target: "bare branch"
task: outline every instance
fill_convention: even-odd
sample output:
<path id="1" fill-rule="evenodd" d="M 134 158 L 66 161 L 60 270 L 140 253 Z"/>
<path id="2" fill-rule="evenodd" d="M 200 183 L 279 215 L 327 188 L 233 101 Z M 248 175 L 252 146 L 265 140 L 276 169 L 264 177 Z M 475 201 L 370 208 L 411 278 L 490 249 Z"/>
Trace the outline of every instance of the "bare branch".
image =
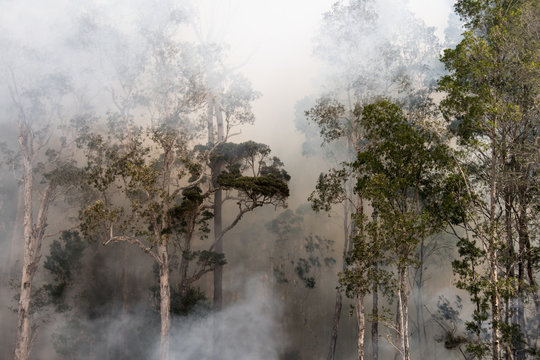
<path id="1" fill-rule="evenodd" d="M 127 242 L 138 246 L 142 250 L 146 253 L 153 257 L 156 262 L 160 265 L 163 265 L 162 261 L 158 255 L 152 250 L 153 246 L 148 247 L 140 240 L 134 237 L 122 235 L 118 236 L 113 236 L 113 227 L 111 223 L 110 232 L 110 237 L 107 241 L 103 242 L 103 245 L 106 246 L 110 243 L 115 242 Z"/>

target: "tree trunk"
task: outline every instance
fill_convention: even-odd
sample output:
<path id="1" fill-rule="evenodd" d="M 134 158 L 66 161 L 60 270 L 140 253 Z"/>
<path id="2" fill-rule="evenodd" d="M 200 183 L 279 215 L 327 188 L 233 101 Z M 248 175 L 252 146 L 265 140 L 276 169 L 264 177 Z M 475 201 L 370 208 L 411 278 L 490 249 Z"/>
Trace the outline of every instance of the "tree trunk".
<path id="1" fill-rule="evenodd" d="M 364 355 L 365 321 L 365 315 L 364 298 L 364 294 L 360 293 L 357 297 L 357 305 L 356 309 L 357 321 L 358 334 L 357 345 L 357 360 L 364 360 Z"/>
<path id="2" fill-rule="evenodd" d="M 333 319 L 332 320 L 332 327 L 330 343 L 329 351 L 327 356 L 327 360 L 334 360 L 338 334 L 339 323 L 341 315 L 342 305 L 342 296 L 338 288 L 336 291 L 336 296 Z M 344 220 L 343 224 L 344 230 L 344 240 L 343 257 L 343 261 L 342 270 L 344 271 L 346 267 L 346 257 L 349 250 L 349 245 L 350 241 L 349 236 L 349 225 L 348 220 L 350 215 L 349 213 L 349 209 L 346 203 L 344 205 Z"/>
<path id="3" fill-rule="evenodd" d="M 179 272 L 179 291 L 180 301 L 184 301 L 183 300 L 187 294 L 188 286 L 188 281 L 187 276 L 188 278 L 189 261 L 183 253 L 189 253 L 191 248 L 191 236 L 187 236 L 185 240 L 181 255 L 180 265 Z M 182 304 L 179 305 L 182 306 Z"/>
<path id="4" fill-rule="evenodd" d="M 220 333 L 220 325 L 217 313 L 222 310 L 223 298 L 223 265 L 216 265 L 214 269 L 213 288 L 214 286 L 213 299 L 213 309 L 214 313 L 213 322 L 213 359 L 219 359 L 221 354 Z M 214 195 L 214 228 L 215 252 L 219 254 L 223 254 L 222 217 L 222 190 L 217 190 Z M 215 104 L 215 111 L 217 130 L 217 138 L 218 142 L 225 141 L 224 133 L 222 112 L 217 101 Z M 212 177 L 215 187 L 218 187 L 217 178 L 222 170 L 222 164 L 216 164 L 212 171 Z"/>
<path id="5" fill-rule="evenodd" d="M 401 294 L 402 304 L 402 325 L 403 347 L 403 360 L 409 360 L 410 356 L 409 341 L 408 318 L 408 294 L 407 271 L 407 267 L 405 267 L 402 270 L 401 280 L 400 278 L 401 284 L 400 288 L 402 295 Z"/>
<path id="6" fill-rule="evenodd" d="M 215 248 L 216 253 L 221 254 L 223 253 L 223 238 L 221 237 L 222 227 L 222 190 L 216 190 L 214 197 L 214 229 L 216 245 Z M 222 292 L 223 270 L 223 265 L 216 265 L 214 271 L 214 285 L 213 306 L 213 310 L 217 312 L 221 311 L 222 307 L 223 297 Z"/>
<path id="7" fill-rule="evenodd" d="M 15 351 L 15 360 L 27 360 L 30 353 L 31 338 L 30 319 L 30 304 L 32 283 L 37 267 L 37 261 L 39 257 L 36 247 L 36 240 L 34 231 L 33 210 L 33 178 L 32 155 L 33 157 L 32 139 L 28 129 L 25 128 L 25 124 L 21 123 L 20 125 L 19 141 L 21 149 L 23 153 L 23 160 L 24 212 L 23 228 L 24 238 L 24 247 L 23 264 L 20 289 L 20 296 L 18 306 L 18 316 L 17 339 Z"/>
<path id="8" fill-rule="evenodd" d="M 222 223 L 222 190 L 216 190 L 214 197 L 214 233 L 216 245 L 214 250 L 219 254 L 223 254 Z M 214 311 L 221 311 L 223 298 L 222 297 L 222 289 L 223 267 L 222 265 L 216 265 L 214 272 L 214 284 L 213 307 Z M 224 141 L 224 129 L 222 113 L 218 103 L 216 103 L 215 107 L 218 141 Z M 217 177 L 220 173 L 222 169 L 221 164 L 217 164 L 213 171 L 212 177 L 214 182 L 214 185 L 217 186 Z"/>
<path id="9" fill-rule="evenodd" d="M 210 146 L 214 145 L 215 141 L 214 137 L 213 108 L 214 106 L 213 101 L 210 100 L 208 105 L 207 122 L 208 139 L 208 143 Z"/>
<path id="10" fill-rule="evenodd" d="M 536 283 L 533 267 L 534 260 L 532 259 L 531 246 L 529 234 L 527 212 L 527 205 L 528 201 L 526 191 L 527 190 L 523 189 L 521 190 L 520 199 L 518 221 L 518 232 L 520 252 L 519 261 L 518 260 L 520 275 L 519 276 L 520 280 L 524 280 L 526 270 L 528 280 L 532 290 L 533 299 L 535 306 L 536 315 L 540 315 L 540 300 L 538 294 L 538 286 Z"/>
<path id="11" fill-rule="evenodd" d="M 371 331 L 372 353 L 372 360 L 378 360 L 378 343 L 379 339 L 378 328 L 378 285 L 376 281 L 374 281 L 372 290 L 373 302 L 372 306 L 374 311 L 372 311 L 373 317 L 371 327 Z"/>
<path id="12" fill-rule="evenodd" d="M 489 214 L 490 218 L 488 258 L 489 257 L 490 276 L 491 284 L 493 288 L 491 299 L 492 321 L 492 360 L 500 360 L 499 326 L 500 314 L 500 308 L 498 290 L 497 255 L 497 247 L 495 243 L 496 239 L 496 227 L 497 185 L 496 177 L 497 175 L 497 150 L 493 146 L 491 156 L 491 169 L 490 200 L 490 210 Z M 493 127 L 492 134 L 492 139 L 496 140 L 496 131 Z"/>
<path id="13" fill-rule="evenodd" d="M 416 311 L 416 320 L 418 332 L 418 352 L 422 357 L 423 351 L 423 346 L 422 337 L 427 338 L 425 331 L 425 325 L 423 319 L 423 275 L 424 259 L 425 255 L 424 253 L 425 249 L 424 238 L 422 238 L 420 245 L 420 253 L 418 273 L 417 288 Z"/>
<path id="14" fill-rule="evenodd" d="M 161 262 L 159 266 L 160 294 L 160 313 L 161 321 L 160 344 L 160 360 L 168 360 L 169 354 L 169 341 L 170 319 L 170 290 L 169 267 L 169 258 L 166 239 L 162 239 L 162 241 L 157 248 L 157 252 Z"/>
<path id="15" fill-rule="evenodd" d="M 403 265 L 398 265 L 398 307 L 397 322 L 399 345 L 402 360 L 409 360 L 410 358 L 408 326 L 408 298 L 407 291 L 408 293 L 407 276 L 407 267 Z"/>
<path id="16" fill-rule="evenodd" d="M 327 356 L 327 360 L 334 360 L 338 334 L 338 330 L 340 318 L 342 306 L 342 296 L 338 289 L 336 292 L 336 296 L 334 312 L 332 323 L 332 330 L 331 335 L 330 346 L 329 351 Z"/>
<path id="17" fill-rule="evenodd" d="M 17 342 L 15 350 L 15 360 L 24 360 L 28 359 L 30 353 L 31 337 L 32 336 L 30 326 L 29 311 L 32 283 L 36 270 L 36 266 L 33 266 L 33 261 L 28 258 L 30 257 L 25 254 L 22 274 L 18 312 Z"/>

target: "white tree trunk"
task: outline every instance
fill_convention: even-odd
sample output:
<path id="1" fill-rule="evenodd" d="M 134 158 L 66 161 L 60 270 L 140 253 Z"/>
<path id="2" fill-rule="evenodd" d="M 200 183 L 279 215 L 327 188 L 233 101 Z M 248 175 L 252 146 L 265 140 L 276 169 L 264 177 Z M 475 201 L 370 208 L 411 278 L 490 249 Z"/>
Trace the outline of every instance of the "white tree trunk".
<path id="1" fill-rule="evenodd" d="M 20 127 L 19 142 L 23 155 L 23 167 L 24 171 L 23 175 L 24 199 L 24 218 L 23 222 L 24 246 L 23 264 L 20 289 L 20 296 L 18 306 L 18 315 L 17 338 L 15 353 L 15 360 L 24 360 L 28 359 L 30 352 L 31 334 L 29 312 L 32 283 L 35 272 L 37 267 L 36 258 L 40 254 L 36 254 L 36 241 L 33 229 L 33 198 L 32 193 L 33 187 L 32 150 L 32 140 L 28 131 L 21 122 Z"/>
<path id="2" fill-rule="evenodd" d="M 356 309 L 357 321 L 358 334 L 357 345 L 357 360 L 364 360 L 365 336 L 365 315 L 364 298 L 364 294 L 360 293 L 357 297 L 357 305 Z"/>
<path id="3" fill-rule="evenodd" d="M 406 266 L 402 271 L 401 277 L 400 282 L 401 280 L 401 286 L 402 297 L 401 295 L 402 303 L 402 325 L 403 347 L 403 360 L 410 360 L 409 338 L 408 321 L 408 293 L 407 270 Z"/>
<path id="4" fill-rule="evenodd" d="M 488 252 L 490 267 L 490 275 L 493 291 L 491 299 L 492 314 L 492 360 L 500 360 L 499 326 L 500 310 L 498 288 L 498 282 L 497 265 L 498 261 L 497 256 L 497 247 L 495 243 L 496 239 L 496 221 L 497 199 L 497 160 L 498 160 L 496 147 L 493 145 L 491 156 L 491 169 L 490 200 L 490 228 Z M 496 139 L 496 132 L 495 127 L 493 127 L 492 134 L 492 139 Z"/>

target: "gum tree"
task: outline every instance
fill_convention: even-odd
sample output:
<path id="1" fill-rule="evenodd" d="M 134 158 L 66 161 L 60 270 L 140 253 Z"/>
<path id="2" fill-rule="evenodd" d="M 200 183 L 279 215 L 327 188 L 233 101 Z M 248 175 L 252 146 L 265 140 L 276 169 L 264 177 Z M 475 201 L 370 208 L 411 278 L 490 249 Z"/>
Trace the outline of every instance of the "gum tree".
<path id="1" fill-rule="evenodd" d="M 31 308 L 33 283 L 40 263 L 42 245 L 45 239 L 51 236 L 47 233 L 50 208 L 54 201 L 63 197 L 76 186 L 81 175 L 75 165 L 74 156 L 74 134 L 78 125 L 76 120 L 69 124 L 71 128 L 65 127 L 69 123 L 64 117 L 71 116 L 70 112 L 79 110 L 73 103 L 73 85 L 67 75 L 59 72 L 46 73 L 45 68 L 31 74 L 35 76 L 31 81 L 23 77 L 20 68 L 10 67 L 6 72 L 9 93 L 18 130 L 18 156 L 21 162 L 19 175 L 22 183 L 23 235 L 24 244 L 20 290 L 18 297 L 18 310 L 17 341 L 14 354 L 16 359 L 28 359 L 33 341 L 37 333 L 37 324 L 31 322 L 35 311 Z M 53 132 L 57 129 L 61 129 L 57 137 Z M 85 116 L 79 113 L 81 120 Z"/>
<path id="2" fill-rule="evenodd" d="M 365 145 L 362 128 L 359 123 L 362 106 L 374 100 L 376 96 L 383 95 L 399 100 L 411 111 L 421 113 L 425 111 L 426 99 L 434 82 L 438 67 L 439 45 L 432 29 L 428 28 L 403 6 L 395 4 L 391 9 L 382 9 L 381 1 L 361 0 L 337 1 L 328 12 L 323 15 L 323 20 L 314 49 L 314 54 L 328 65 L 326 87 L 327 94 L 320 97 L 307 113 L 307 119 L 314 122 L 319 126 L 323 143 L 327 145 L 326 149 L 331 155 L 333 162 L 346 161 L 352 162 L 357 154 Z M 343 261 L 345 263 L 346 254 L 353 247 L 349 237 L 355 235 L 355 227 L 362 225 L 349 220 L 350 214 L 362 208 L 357 197 L 353 206 L 348 202 L 344 203 L 344 227 L 345 241 Z M 342 302 L 341 293 L 337 291 L 336 296 L 330 343 L 327 359 L 334 359 Z M 378 327 L 377 316 L 378 308 L 373 308 L 371 340 L 373 345 L 371 355 L 375 360 L 378 356 Z M 373 284 L 373 303 L 377 304 L 378 293 L 377 284 Z M 350 182 L 346 187 L 349 193 L 348 198 L 354 198 Z M 421 293 L 419 289 L 419 307 L 421 308 Z"/>
<path id="3" fill-rule="evenodd" d="M 503 355 L 524 359 L 526 345 L 534 347 L 535 338 L 526 330 L 533 324 L 527 317 L 526 303 L 529 296 L 536 306 L 529 313 L 531 319 L 539 313 L 538 286 L 534 269 L 535 251 L 533 229 L 538 199 L 537 163 L 538 155 L 538 82 L 540 78 L 537 64 L 539 60 L 538 21 L 531 21 L 539 12 L 538 3 L 525 1 L 458 1 L 455 6 L 456 12 L 465 22 L 464 38 L 455 48 L 446 50 L 442 59 L 450 74 L 440 79 L 440 89 L 447 94 L 440 105 L 459 145 L 467 154 L 461 162 L 475 200 L 475 209 L 464 225 L 470 235 L 463 244 L 483 252 L 485 256 L 482 263 L 487 268 L 486 281 L 482 287 L 474 286 L 471 279 L 464 285 L 475 299 L 488 299 L 489 307 L 488 316 L 491 329 L 490 347 L 492 359 L 500 359 Z M 485 276 L 478 265 L 479 276 Z M 476 350 L 482 350 L 481 342 Z M 456 268 L 458 273 L 464 268 Z"/>
<path id="4" fill-rule="evenodd" d="M 380 100 L 363 108 L 361 123 L 364 129 L 367 144 L 365 150 L 359 152 L 357 160 L 353 166 L 358 172 L 357 182 L 355 191 L 369 202 L 375 216 L 372 221 L 358 220 L 366 223 L 367 233 L 360 233 L 351 254 L 353 259 L 341 282 L 350 287 L 358 286 L 371 276 L 385 276 L 384 271 L 381 275 L 371 274 L 377 267 L 370 260 L 377 256 L 386 264 L 396 268 L 397 276 L 392 282 L 396 292 L 398 305 L 396 317 L 397 349 L 403 359 L 410 359 L 409 331 L 408 282 L 408 270 L 418 261 L 418 248 L 423 240 L 441 231 L 443 226 L 459 208 L 452 204 L 459 199 L 445 189 L 456 180 L 451 176 L 454 166 L 447 146 L 441 143 L 435 135 L 396 105 L 386 100 Z"/>

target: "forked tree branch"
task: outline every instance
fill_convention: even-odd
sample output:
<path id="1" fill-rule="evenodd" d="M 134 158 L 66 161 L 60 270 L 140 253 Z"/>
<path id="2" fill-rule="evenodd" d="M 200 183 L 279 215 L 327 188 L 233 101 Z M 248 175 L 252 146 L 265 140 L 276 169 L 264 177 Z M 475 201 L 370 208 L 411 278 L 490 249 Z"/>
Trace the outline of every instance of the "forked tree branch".
<path id="1" fill-rule="evenodd" d="M 113 242 L 127 242 L 138 246 L 142 250 L 146 253 L 153 257 L 156 262 L 160 265 L 162 265 L 162 261 L 158 255 L 152 250 L 153 246 L 147 246 L 140 240 L 134 237 L 122 235 L 116 236 L 113 235 L 113 227 L 111 223 L 110 232 L 110 236 L 107 241 L 103 242 L 104 247 Z"/>

